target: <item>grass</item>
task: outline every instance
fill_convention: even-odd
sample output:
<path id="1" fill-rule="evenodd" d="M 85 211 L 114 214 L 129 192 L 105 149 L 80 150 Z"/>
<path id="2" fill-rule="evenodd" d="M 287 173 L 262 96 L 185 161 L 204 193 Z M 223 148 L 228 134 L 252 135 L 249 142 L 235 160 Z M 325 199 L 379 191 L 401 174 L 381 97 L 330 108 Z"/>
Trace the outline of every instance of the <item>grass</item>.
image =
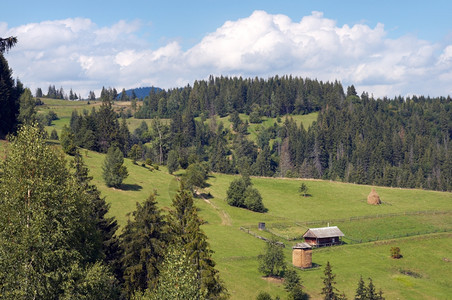
<path id="1" fill-rule="evenodd" d="M 208 223 L 202 227 L 208 236 L 219 271 L 231 294 L 231 299 L 254 299 L 259 291 L 266 291 L 275 296 L 285 297 L 285 293 L 281 284 L 263 280 L 257 270 L 258 263 L 257 256 L 264 250 L 264 242 L 240 230 L 240 226 L 255 226 L 262 220 L 270 225 L 293 221 L 303 221 L 373 215 L 377 213 L 392 213 L 435 209 L 446 210 L 450 209 L 451 194 L 429 191 L 386 188 L 378 188 L 379 195 L 389 204 L 378 207 L 366 205 L 365 198 L 372 187 L 325 181 L 303 181 L 309 186 L 311 197 L 302 198 L 296 192 L 301 180 L 285 179 L 253 178 L 254 186 L 259 189 L 269 210 L 267 214 L 254 213 L 243 209 L 228 206 L 224 200 L 227 187 L 234 176 L 215 173 L 209 180 L 210 187 L 205 190 L 215 196 L 207 202 L 199 198 L 195 200 L 201 216 Z M 429 299 L 439 298 L 451 292 L 450 280 L 437 274 L 447 274 L 446 262 L 443 258 L 451 260 L 451 235 L 447 233 L 405 238 L 373 243 L 369 243 L 314 250 L 313 260 L 320 268 L 307 271 L 299 271 L 304 283 L 305 289 L 314 300 L 320 297 L 322 270 L 327 261 L 331 262 L 338 281 L 337 287 L 349 296 L 353 295 L 360 274 L 365 278 L 372 277 L 376 286 L 383 289 L 388 299 L 398 298 Z M 338 224 L 345 232 L 349 231 L 358 236 L 378 234 L 382 233 L 388 238 L 397 224 L 405 224 L 398 229 L 399 233 L 416 228 L 451 228 L 450 215 L 436 215 L 404 216 L 390 218 L 391 222 L 387 224 L 387 218 L 369 219 Z M 129 173 L 137 172 L 137 178 L 147 177 L 146 182 L 159 189 L 158 203 L 164 208 L 169 206 L 171 197 L 177 188 L 177 180 L 163 171 L 151 172 L 128 162 Z M 103 187 L 101 189 L 112 204 L 111 213 L 119 218 L 121 224 L 125 223 L 125 213 L 133 210 L 135 201 L 142 201 L 151 190 L 120 191 Z M 395 261 L 389 258 L 389 250 L 391 246 L 400 246 L 404 259 Z M 292 242 L 283 241 L 287 244 L 285 251 L 286 261 L 290 265 Z M 413 278 L 398 270 L 407 270 L 421 274 L 422 278 Z M 92 163 L 91 168 L 96 169 L 96 158 L 92 156 Z M 424 252 L 429 257 L 430 263 L 423 262 Z M 135 182 L 136 179 L 128 178 L 125 182 Z M 141 182 L 141 186 L 145 187 L 145 182 Z"/>

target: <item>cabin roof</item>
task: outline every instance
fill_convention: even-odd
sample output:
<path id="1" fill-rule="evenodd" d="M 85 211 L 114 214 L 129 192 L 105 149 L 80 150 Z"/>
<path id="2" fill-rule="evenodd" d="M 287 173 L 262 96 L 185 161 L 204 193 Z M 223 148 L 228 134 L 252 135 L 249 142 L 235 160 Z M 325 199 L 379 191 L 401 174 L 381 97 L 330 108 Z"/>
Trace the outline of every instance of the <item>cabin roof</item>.
<path id="1" fill-rule="evenodd" d="M 308 229 L 303 236 L 304 238 L 308 237 L 309 238 L 323 238 L 336 237 L 340 237 L 345 236 L 337 226 L 330 226 L 332 227 L 312 228 Z"/>

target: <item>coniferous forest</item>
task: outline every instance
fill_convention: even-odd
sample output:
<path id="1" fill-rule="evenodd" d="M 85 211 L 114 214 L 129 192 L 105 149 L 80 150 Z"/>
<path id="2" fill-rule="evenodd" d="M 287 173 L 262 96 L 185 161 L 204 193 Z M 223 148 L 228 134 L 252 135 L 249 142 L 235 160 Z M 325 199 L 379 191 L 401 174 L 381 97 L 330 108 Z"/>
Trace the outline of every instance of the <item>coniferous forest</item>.
<path id="1" fill-rule="evenodd" d="M 286 76 L 266 79 L 218 78 L 210 77 L 209 81 L 197 81 L 191 86 L 171 90 L 151 91 L 134 113 L 135 118 L 155 118 L 150 129 L 145 123 L 132 134 L 111 107 L 112 96 L 107 92 L 103 93 L 103 103 L 101 110 L 82 113 L 73 112 L 70 127 L 75 145 L 105 153 L 111 144 L 119 145 L 126 157 L 134 144 L 143 145 L 143 156 L 156 162 L 166 164 L 170 150 L 176 150 L 181 168 L 186 168 L 190 162 L 207 161 L 212 171 L 226 173 L 244 173 L 261 176 L 317 178 L 364 184 L 398 187 L 420 188 L 445 191 L 452 191 L 452 106 L 450 98 L 408 97 L 376 99 L 365 93 L 357 95 L 354 86 L 343 88 L 341 84 Z M 256 144 L 247 138 L 247 126 L 251 123 L 259 123 L 265 117 L 277 118 L 281 121 L 259 131 Z M 306 114 L 318 111 L 318 119 L 308 129 L 293 121 L 291 115 Z M 228 115 L 233 127 L 227 129 L 217 119 Z M 238 114 L 246 114 L 249 118 L 243 121 Z"/>

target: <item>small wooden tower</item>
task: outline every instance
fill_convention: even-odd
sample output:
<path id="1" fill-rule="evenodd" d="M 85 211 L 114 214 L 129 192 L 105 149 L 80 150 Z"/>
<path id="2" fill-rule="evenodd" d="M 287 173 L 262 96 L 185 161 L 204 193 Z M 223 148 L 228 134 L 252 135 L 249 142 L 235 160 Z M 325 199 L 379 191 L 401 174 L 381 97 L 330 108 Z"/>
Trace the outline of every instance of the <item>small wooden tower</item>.
<path id="1" fill-rule="evenodd" d="M 305 243 L 297 243 L 296 245 L 292 247 L 293 250 L 292 255 L 292 259 L 293 265 L 296 267 L 303 268 L 311 268 L 312 266 L 312 248 L 309 244 Z"/>

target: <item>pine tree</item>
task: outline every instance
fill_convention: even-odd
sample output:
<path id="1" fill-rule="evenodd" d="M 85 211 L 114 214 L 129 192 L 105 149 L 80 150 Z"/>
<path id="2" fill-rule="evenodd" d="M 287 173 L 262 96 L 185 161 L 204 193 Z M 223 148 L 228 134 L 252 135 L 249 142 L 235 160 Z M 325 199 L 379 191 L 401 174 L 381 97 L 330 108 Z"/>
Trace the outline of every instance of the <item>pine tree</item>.
<path id="1" fill-rule="evenodd" d="M 212 251 L 207 241 L 207 237 L 200 227 L 204 222 L 198 216 L 197 209 L 194 205 L 192 194 L 181 186 L 181 188 L 174 198 L 172 205 L 172 209 L 169 213 L 168 217 L 168 221 L 172 243 L 184 249 L 190 261 L 195 267 L 197 274 L 198 280 L 200 280 L 201 290 L 202 294 L 205 294 L 208 299 L 219 299 L 225 297 L 227 293 L 225 286 L 219 277 L 218 271 L 215 268 L 215 263 L 212 258 Z"/>
<path id="2" fill-rule="evenodd" d="M 3 39 L 0 39 L 0 109 L 0 138 L 4 138 L 8 133 L 12 133 L 14 131 L 17 124 L 17 116 L 19 112 L 19 100 L 20 92 L 15 85 L 12 76 L 12 72 L 8 65 L 8 64 L 2 53 L 4 51 L 8 49 L 14 45 L 8 46 L 8 41 L 4 41 Z"/>
<path id="3" fill-rule="evenodd" d="M 108 151 L 102 168 L 103 172 L 103 177 L 105 182 L 108 187 L 114 187 L 119 188 L 123 181 L 128 175 L 127 168 L 123 165 L 124 161 L 123 155 L 120 149 L 115 147 L 111 147 Z"/>
<path id="4" fill-rule="evenodd" d="M 100 248 L 101 252 L 99 256 L 103 261 L 105 265 L 109 266 L 118 281 L 122 282 L 122 266 L 120 260 L 122 256 L 122 251 L 120 247 L 119 240 L 116 233 L 119 226 L 115 218 L 106 216 L 109 210 L 110 206 L 101 195 L 96 186 L 91 183 L 92 178 L 89 174 L 89 169 L 85 164 L 79 152 L 77 151 L 71 164 L 71 166 L 74 171 L 74 176 L 77 182 L 79 189 L 88 196 L 93 207 L 93 211 L 92 216 L 95 221 L 95 225 L 99 234 L 99 241 L 101 244 Z"/>
<path id="5" fill-rule="evenodd" d="M 159 269 L 164 257 L 167 242 L 166 223 L 161 211 L 157 206 L 154 194 L 151 194 L 147 200 L 141 204 L 137 203 L 137 208 L 132 214 L 133 219 L 128 221 L 120 237 L 123 250 L 123 257 L 122 262 L 124 273 L 124 289 L 129 296 L 138 291 L 143 292 L 148 288 L 154 288 L 156 284 L 159 273 Z"/>
<path id="6" fill-rule="evenodd" d="M 332 273 L 332 269 L 330 264 L 329 261 L 328 261 L 326 266 L 324 272 L 323 282 L 324 286 L 321 293 L 324 297 L 325 300 L 332 300 L 339 299 L 337 292 L 338 291 L 335 287 L 336 281 L 334 281 L 336 275 Z"/>
<path id="7" fill-rule="evenodd" d="M 296 271 L 292 269 L 289 269 L 284 272 L 284 286 L 285 290 L 289 293 L 288 299 L 293 300 L 300 300 L 305 299 L 305 296 L 302 290 L 302 286 L 300 277 L 299 276 Z"/>
<path id="8" fill-rule="evenodd" d="M 358 281 L 358 286 L 355 295 L 355 300 L 365 300 L 366 298 L 366 287 L 362 277 L 361 275 L 359 282 Z"/>

